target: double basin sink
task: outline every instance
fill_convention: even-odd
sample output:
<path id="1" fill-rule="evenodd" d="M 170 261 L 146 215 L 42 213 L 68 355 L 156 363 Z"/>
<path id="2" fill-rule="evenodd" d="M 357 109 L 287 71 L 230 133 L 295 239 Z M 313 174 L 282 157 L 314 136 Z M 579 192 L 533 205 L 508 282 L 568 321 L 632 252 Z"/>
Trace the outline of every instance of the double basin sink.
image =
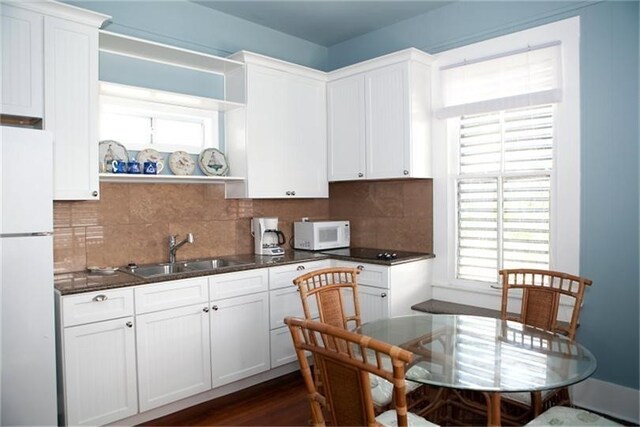
<path id="1" fill-rule="evenodd" d="M 136 267 L 128 267 L 125 271 L 139 277 L 146 278 L 169 276 L 179 274 L 199 272 L 210 271 L 214 271 L 223 268 L 249 264 L 246 262 L 217 258 L 213 259 L 169 263 L 163 263 L 144 265 Z"/>

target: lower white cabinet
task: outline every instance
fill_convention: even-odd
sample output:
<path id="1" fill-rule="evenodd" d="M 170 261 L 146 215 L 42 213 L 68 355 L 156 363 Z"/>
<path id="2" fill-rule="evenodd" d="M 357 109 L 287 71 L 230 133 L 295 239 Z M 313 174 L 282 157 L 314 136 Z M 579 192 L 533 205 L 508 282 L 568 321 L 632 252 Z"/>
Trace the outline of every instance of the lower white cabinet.
<path id="1" fill-rule="evenodd" d="M 63 424 L 72 425 L 103 425 L 136 414 L 138 410 L 138 403 L 136 375 L 135 329 L 132 306 L 133 294 L 129 291 L 115 290 L 104 292 L 70 296 L 62 303 L 57 298 L 57 305 L 60 318 L 75 321 L 81 317 L 76 312 L 86 312 L 89 305 L 94 306 L 97 313 L 103 313 L 107 318 L 94 316 L 92 323 L 76 324 L 69 322 L 74 326 L 67 326 L 61 321 L 58 344 L 59 382 L 60 394 L 65 397 L 58 402 L 63 408 Z M 123 300 L 128 310 L 104 311 L 103 307 L 111 301 L 110 297 Z M 125 317 L 108 318 L 108 312 L 115 313 Z"/>
<path id="2" fill-rule="evenodd" d="M 291 336 L 288 328 L 284 323 L 284 317 L 291 316 L 305 318 L 298 289 L 293 282 L 293 279 L 310 271 L 331 266 L 329 260 L 319 260 L 274 267 L 269 268 L 270 329 L 271 343 L 271 369 L 275 368 L 297 360 Z M 319 317 L 316 302 L 310 301 L 310 307 L 314 318 Z"/>
<path id="3" fill-rule="evenodd" d="M 270 369 L 269 332 L 268 328 L 269 314 L 269 297 L 267 291 L 259 293 L 241 296 L 212 302 L 210 319 L 211 331 L 211 355 L 213 387 L 218 387 Z"/>
<path id="4" fill-rule="evenodd" d="M 145 314 L 136 317 L 139 395 L 140 401 L 140 411 L 145 411 L 211 389 L 211 366 L 208 304 L 199 303 L 194 305 Z"/>
<path id="5" fill-rule="evenodd" d="M 345 267 L 357 268 L 361 271 L 358 277 L 358 291 L 362 323 L 384 318 L 412 314 L 411 306 L 429 298 L 429 286 L 431 274 L 431 259 L 425 259 L 416 261 L 388 266 L 384 265 L 333 260 L 331 265 Z"/>

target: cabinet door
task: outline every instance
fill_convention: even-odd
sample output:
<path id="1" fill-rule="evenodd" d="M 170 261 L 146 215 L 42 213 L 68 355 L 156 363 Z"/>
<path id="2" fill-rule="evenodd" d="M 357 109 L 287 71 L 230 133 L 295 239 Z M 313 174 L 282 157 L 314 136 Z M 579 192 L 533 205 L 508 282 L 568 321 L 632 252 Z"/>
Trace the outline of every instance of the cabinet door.
<path id="1" fill-rule="evenodd" d="M 131 317 L 118 319 L 65 328 L 64 333 L 64 376 L 66 399 L 66 425 L 103 425 L 138 413 L 136 381 L 135 336 Z"/>
<path id="2" fill-rule="evenodd" d="M 291 184 L 290 175 L 288 168 L 291 161 L 290 153 L 287 148 L 291 137 L 289 130 L 291 126 L 286 98 L 288 91 L 287 74 L 283 72 L 256 65 L 248 65 L 247 70 L 247 105 L 247 144 L 246 153 L 248 164 L 247 177 L 248 197 L 260 197 L 279 198 L 284 197 L 287 186 Z"/>
<path id="3" fill-rule="evenodd" d="M 358 290 L 359 302 L 360 306 L 361 322 L 364 323 L 370 322 L 379 319 L 389 317 L 389 290 L 368 286 L 359 285 Z"/>
<path id="4" fill-rule="evenodd" d="M 218 387 L 256 374 L 270 369 L 268 292 L 254 294 L 221 300 L 212 302 L 212 309 L 210 317 L 211 327 L 211 357 L 213 382 L 213 387 Z"/>
<path id="5" fill-rule="evenodd" d="M 146 411 L 207 390 L 211 389 L 211 368 L 208 306 L 203 304 L 194 305 L 136 316 L 137 326 L 138 375 L 140 405 L 140 412 Z"/>
<path id="6" fill-rule="evenodd" d="M 324 82 L 257 65 L 249 65 L 247 72 L 248 99 L 247 116 L 247 141 L 246 156 L 248 164 L 247 172 L 248 198 L 328 197 L 328 184 L 326 176 L 326 110 Z"/>
<path id="7" fill-rule="evenodd" d="M 54 138 L 54 200 L 95 200 L 98 196 L 98 143 L 97 138 L 98 42 L 98 30 L 89 26 L 47 16 L 44 25 L 45 115 L 45 129 L 52 131 Z"/>
<path id="8" fill-rule="evenodd" d="M 408 63 L 400 63 L 374 70 L 366 74 L 365 92 L 367 123 L 366 129 L 367 149 L 366 155 L 367 179 L 399 178 L 407 176 L 411 173 L 409 169 L 410 161 L 409 103 L 408 88 Z"/>
<path id="9" fill-rule="evenodd" d="M 289 328 L 285 326 L 271 331 L 270 330 L 271 351 L 271 367 L 272 369 L 289 363 L 297 361 L 297 356 Z"/>
<path id="10" fill-rule="evenodd" d="M 270 328 L 273 329 L 284 326 L 284 318 L 287 316 L 292 316 L 304 318 L 304 314 L 300 294 L 297 287 L 293 285 L 291 287 L 270 291 Z M 319 314 L 315 296 L 308 299 L 312 318 L 318 318 Z"/>
<path id="11" fill-rule="evenodd" d="M 325 83 L 311 78 L 300 76 L 290 76 L 288 80 L 288 93 L 287 124 L 290 128 L 290 138 L 286 147 L 288 163 L 283 165 L 289 174 L 289 180 L 286 184 L 285 190 L 291 192 L 289 196 L 306 198 L 323 197 L 328 197 L 327 164 L 326 94 Z"/>
<path id="12" fill-rule="evenodd" d="M 43 118 L 43 15 L 16 8 L 3 4 L 1 10 L 0 30 L 1 34 L 1 45 L 0 54 L 2 71 L 1 102 L 1 114 Z"/>
<path id="13" fill-rule="evenodd" d="M 363 74 L 341 79 L 328 83 L 327 87 L 328 99 L 328 181 L 335 181 L 365 179 L 365 96 L 364 92 L 365 84 L 365 79 Z"/>

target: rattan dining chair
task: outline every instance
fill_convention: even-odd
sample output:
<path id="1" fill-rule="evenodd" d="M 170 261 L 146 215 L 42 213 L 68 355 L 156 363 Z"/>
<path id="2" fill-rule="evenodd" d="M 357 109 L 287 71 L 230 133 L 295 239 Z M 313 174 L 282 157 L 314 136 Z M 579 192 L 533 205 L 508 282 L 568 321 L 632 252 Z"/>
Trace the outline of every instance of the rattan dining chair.
<path id="1" fill-rule="evenodd" d="M 361 318 L 358 294 L 358 275 L 361 271 L 356 268 L 340 267 L 329 267 L 308 272 L 292 280 L 299 290 L 305 319 L 313 320 L 314 311 L 312 307 L 315 303 L 320 322 L 345 329 L 352 330 L 361 326 Z M 383 379 L 372 376 L 370 380 L 374 402 L 379 411 L 385 410 L 391 402 L 393 386 Z M 413 405 L 423 400 L 421 389 L 425 389 L 420 383 L 409 381 L 406 388 L 407 393 L 412 393 L 411 404 Z M 428 372 L 422 367 L 416 366 L 411 368 L 415 376 L 429 376 Z M 320 363 L 316 363 L 316 384 L 318 388 L 322 388 L 319 372 L 322 368 Z"/>
<path id="2" fill-rule="evenodd" d="M 407 410 L 405 391 L 405 367 L 412 359 L 412 353 L 399 347 L 325 323 L 289 317 L 284 319 L 290 330 L 307 391 L 313 426 L 325 426 L 325 419 L 323 408 L 327 408 L 333 426 L 375 426 L 380 424 L 390 426 L 431 426 L 435 425 Z M 393 396 L 394 408 L 376 416 L 369 382 L 371 374 L 383 378 L 393 384 Z M 323 368 L 321 372 L 323 387 L 322 393 L 317 389 L 305 352 L 310 352 L 316 362 L 320 362 Z M 385 365 L 382 360 L 390 360 L 391 368 Z"/>
<path id="3" fill-rule="evenodd" d="M 532 269 L 502 269 L 500 272 L 502 287 L 501 318 L 507 320 L 512 320 L 552 332 L 563 334 L 573 340 L 575 337 L 586 287 L 592 284 L 591 280 L 581 277 L 555 271 Z M 513 421 L 519 421 L 540 415 L 542 411 L 556 405 L 570 405 L 570 398 L 567 387 L 544 392 L 520 393 L 505 393 L 502 400 L 507 407 L 514 406 L 524 412 L 522 417 L 515 417 Z M 566 306 L 570 313 L 570 320 L 566 322 L 561 321 L 559 317 L 561 310 Z M 509 305 L 510 300 L 515 301 L 518 297 L 520 301 L 517 307 Z M 510 415 L 508 410 L 505 415 L 508 419 Z"/>

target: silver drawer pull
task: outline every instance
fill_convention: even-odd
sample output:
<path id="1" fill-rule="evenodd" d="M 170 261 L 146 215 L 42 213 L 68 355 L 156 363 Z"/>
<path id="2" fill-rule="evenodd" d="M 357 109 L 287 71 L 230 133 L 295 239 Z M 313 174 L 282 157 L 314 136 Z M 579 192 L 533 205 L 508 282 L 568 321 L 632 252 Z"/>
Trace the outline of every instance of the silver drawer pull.
<path id="1" fill-rule="evenodd" d="M 364 270 L 364 266 L 362 265 L 358 265 L 357 268 L 357 270 L 362 271 Z"/>
<path id="2" fill-rule="evenodd" d="M 302 265 L 301 265 L 299 266 L 298 266 L 296 270 L 300 271 L 305 269 L 306 268 Z"/>
<path id="3" fill-rule="evenodd" d="M 94 302 L 102 302 L 107 300 L 109 298 L 106 295 L 102 294 L 95 296 L 93 299 Z"/>

